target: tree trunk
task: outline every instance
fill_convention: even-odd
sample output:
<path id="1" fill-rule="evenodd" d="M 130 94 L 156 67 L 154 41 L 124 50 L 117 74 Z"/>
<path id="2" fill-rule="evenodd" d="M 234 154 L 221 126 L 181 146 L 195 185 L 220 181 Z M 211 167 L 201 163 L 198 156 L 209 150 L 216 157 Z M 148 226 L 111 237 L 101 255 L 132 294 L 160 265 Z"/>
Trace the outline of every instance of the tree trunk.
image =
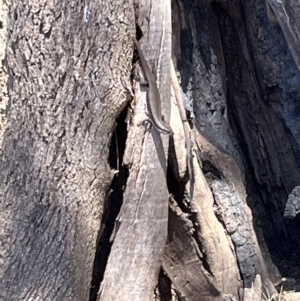
<path id="1" fill-rule="evenodd" d="M 2 147 L 0 220 L 3 228 L 1 232 L 1 271 L 0 300 L 89 300 L 89 295 L 97 238 L 99 234 L 107 192 L 113 176 L 108 163 L 109 146 L 117 117 L 129 99 L 130 74 L 133 46 L 131 38 L 134 32 L 133 4 L 127 1 L 115 1 L 110 3 L 71 1 L 12 1 L 9 15 L 9 33 L 6 57 L 9 77 L 8 84 L 10 98 L 7 125 Z"/>
<path id="2" fill-rule="evenodd" d="M 296 278 L 299 269 L 292 259 L 298 254 L 300 240 L 298 218 L 286 219 L 283 214 L 288 195 L 300 181 L 300 141 L 298 100 L 300 96 L 299 39 L 298 5 L 292 1 L 231 0 L 166 1 L 152 0 L 144 2 L 120 1 L 109 3 L 92 1 L 88 2 L 13 1 L 10 6 L 6 55 L 9 99 L 0 163 L 0 224 L 0 300 L 118 300 L 187 300 L 191 301 L 258 300 L 262 291 L 272 296 L 282 276 Z M 156 79 L 160 94 L 163 120 L 171 125 L 174 135 L 168 136 L 145 124 L 149 92 L 136 78 L 137 73 L 142 79 L 144 71 L 139 59 L 134 59 L 134 37 L 141 38 L 139 44 Z M 173 63 L 177 72 L 177 77 L 170 71 Z M 187 112 L 182 112 L 183 103 Z"/>

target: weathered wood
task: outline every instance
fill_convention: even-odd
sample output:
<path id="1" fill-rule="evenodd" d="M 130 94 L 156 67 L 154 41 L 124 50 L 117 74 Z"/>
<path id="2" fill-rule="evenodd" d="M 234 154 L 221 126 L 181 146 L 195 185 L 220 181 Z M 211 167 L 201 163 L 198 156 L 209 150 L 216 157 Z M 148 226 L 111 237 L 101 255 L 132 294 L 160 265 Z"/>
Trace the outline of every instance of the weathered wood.
<path id="1" fill-rule="evenodd" d="M 285 1 L 271 0 L 267 0 L 267 1 L 271 7 L 273 12 L 276 16 L 278 21 L 287 41 L 290 50 L 300 71 L 300 51 L 299 53 L 300 45 L 300 4 L 298 1 L 290 0 Z"/>
<path id="2" fill-rule="evenodd" d="M 176 102 L 181 120 L 182 125 L 184 133 L 185 149 L 186 156 L 185 163 L 187 167 L 189 181 L 188 182 L 188 186 L 189 186 L 186 190 L 188 191 L 189 199 L 193 199 L 194 181 L 194 175 L 192 161 L 191 135 L 191 131 L 189 126 L 182 96 L 182 91 L 179 84 L 174 65 L 171 60 L 171 74 L 172 88 L 172 92 L 174 91 Z M 177 155 L 181 153 L 178 149 L 181 148 L 182 140 L 174 138 L 175 153 L 177 149 Z M 177 177 L 180 177 L 180 169 L 184 169 L 179 165 L 179 173 Z M 181 123 L 178 120 L 177 123 Z M 177 174 L 177 172 L 173 171 Z M 177 141 L 177 146 L 176 144 Z"/>
<path id="3" fill-rule="evenodd" d="M 204 257 L 197 242 L 193 236 L 193 232 L 195 231 L 193 223 L 189 219 L 189 215 L 183 213 L 173 200 L 171 200 L 169 215 L 169 220 L 168 239 L 164 256 L 163 267 L 166 272 L 172 281 L 179 296 L 188 300 L 194 301 L 198 300 L 207 301 L 219 301 L 224 300 L 219 289 L 215 284 L 215 279 L 203 266 Z"/>
<path id="4" fill-rule="evenodd" d="M 251 258 L 245 245 L 243 257 L 239 247 L 237 260 L 244 263 L 245 257 L 247 263 L 241 268 L 244 285 L 249 286 L 254 279 L 256 273 L 261 272 L 263 282 L 273 293 L 274 287 L 269 278 L 270 266 L 266 266 L 260 250 L 252 224 L 252 216 L 246 201 L 255 209 L 255 226 L 264 224 L 263 231 L 267 241 L 263 247 L 281 248 L 276 244 L 278 232 L 287 241 L 286 230 L 294 236 L 295 230 L 283 219 L 281 210 L 286 199 L 286 191 L 290 191 L 299 180 L 299 160 L 297 156 L 299 141 L 299 135 L 295 125 L 296 108 L 294 104 L 299 96 L 299 91 L 290 82 L 299 83 L 299 76 L 297 72 L 278 28 L 267 23 L 267 13 L 262 1 L 212 1 L 200 0 L 192 4 L 185 1 L 176 1 L 173 6 L 174 52 L 179 66 L 182 88 L 187 102 L 193 102 L 196 128 L 201 133 L 202 143 L 199 151 L 203 166 L 203 171 L 208 182 L 216 181 L 230 186 L 234 195 L 240 199 L 240 225 L 246 227 L 255 255 L 253 259 L 254 269 L 248 269 L 248 276 L 246 265 L 251 266 Z M 215 201 L 213 206 L 223 226 L 222 211 Z M 225 213 L 238 213 L 233 204 L 225 208 Z M 177 200 L 184 209 L 190 212 L 189 204 L 184 200 Z M 203 213 L 197 213 L 197 219 L 203 219 Z M 206 232 L 201 237 L 210 237 Z M 232 215 L 232 223 L 237 221 Z M 273 280 L 280 275 L 272 275 Z M 260 235 L 260 243 L 264 241 Z"/>
<path id="5" fill-rule="evenodd" d="M 135 34 L 134 6 L 138 24 L 144 33 L 141 46 L 152 69 L 156 73 L 162 100 L 162 111 L 167 122 L 170 105 L 171 10 L 168 2 L 155 0 L 135 4 L 131 1 L 99 3 L 93 0 L 88 4 L 77 1 L 18 1 L 11 2 L 9 37 L 7 53 L 10 101 L 8 109 L 8 121 L 0 164 L 0 300 L 88 300 L 96 242 L 100 226 L 106 191 L 113 175 L 108 165 L 108 148 L 116 118 L 130 97 L 131 85 L 132 38 Z M 300 74 L 294 62 L 299 66 L 299 4 L 294 1 L 252 0 L 213 1 L 209 0 L 173 1 L 173 51 L 181 77 L 181 88 L 188 106 L 193 107 L 198 150 L 194 146 L 195 191 L 193 201 L 178 197 L 171 204 L 167 246 L 164 255 L 163 266 L 177 295 L 172 299 L 213 300 L 242 296 L 242 285 L 246 285 L 244 297 L 246 301 L 255 273 L 261 273 L 263 283 L 271 293 L 274 289 L 260 252 L 261 245 L 273 253 L 294 254 L 299 240 L 296 222 L 282 218 L 288 193 L 300 182 L 300 140 L 299 121 Z M 167 232 L 168 196 L 166 177 L 168 138 L 153 131 L 145 133 L 145 127 L 138 122 L 144 119 L 146 91 L 134 81 L 134 90 L 137 101 L 132 105 L 135 114 L 129 128 L 124 164 L 129 167 L 129 176 L 124 195 L 124 203 L 116 225 L 116 233 L 98 300 L 152 300 L 162 259 Z M 186 153 L 183 147 L 183 128 L 175 102 L 172 102 L 175 152 L 172 163 L 178 167 L 168 182 L 170 189 L 181 185 L 186 173 Z M 270 4 L 287 41 L 276 23 L 268 24 L 266 1 Z M 260 247 L 253 229 L 252 215 L 245 201 L 252 206 Z M 286 272 L 298 268 L 291 263 L 282 265 Z M 165 299 L 170 299 L 170 292 L 166 292 Z"/>
<path id="6" fill-rule="evenodd" d="M 168 148 L 168 136 L 161 134 L 153 127 L 145 135 L 145 128 L 140 122 L 146 107 L 146 97 L 147 91 L 140 91 L 136 83 L 135 88 L 137 100 L 133 122 L 130 126 L 123 163 L 129 165 L 129 175 L 124 196 L 124 200 L 118 220 L 116 221 L 118 229 L 116 233 L 97 300 L 135 301 L 146 300 L 152 300 L 157 282 L 159 270 L 161 266 L 167 234 L 168 210 L 168 193 L 166 181 L 166 172 Z M 170 65 L 171 33 L 170 2 L 155 0 L 145 2 L 138 10 L 138 23 L 144 34 L 140 44 L 146 59 L 156 74 L 162 103 L 162 112 L 166 120 L 170 107 Z"/>
<path id="7" fill-rule="evenodd" d="M 224 179 L 215 178 L 210 180 L 210 188 L 212 189 L 214 200 L 214 208 L 215 212 L 223 224 L 235 247 L 236 256 L 239 263 L 239 268 L 242 275 L 245 287 L 249 287 L 254 280 L 254 277 L 258 274 L 262 275 L 262 281 L 264 285 L 270 292 L 274 293 L 275 289 L 269 277 L 265 263 L 260 250 L 252 224 L 252 215 L 250 209 L 246 203 L 246 196 L 243 184 L 244 182 L 241 170 L 237 164 L 231 156 L 219 150 L 210 143 L 200 134 L 196 132 L 196 141 L 202 156 L 207 160 L 213 163 Z"/>
<path id="8" fill-rule="evenodd" d="M 260 272 L 264 286 L 272 295 L 276 291 L 268 275 L 265 264 L 260 251 L 254 230 L 252 226 L 252 216 L 250 210 L 244 202 L 230 187 L 227 183 L 223 183 L 220 181 L 213 181 L 211 185 L 218 213 L 235 247 L 236 256 L 239 263 L 239 268 L 242 275 L 245 287 L 249 286 L 253 279 L 253 275 Z"/>
<path id="9" fill-rule="evenodd" d="M 244 290 L 244 294 L 243 301 L 261 301 L 262 299 L 262 285 L 260 275 L 256 275 L 256 276 L 251 288 L 245 288 Z"/>

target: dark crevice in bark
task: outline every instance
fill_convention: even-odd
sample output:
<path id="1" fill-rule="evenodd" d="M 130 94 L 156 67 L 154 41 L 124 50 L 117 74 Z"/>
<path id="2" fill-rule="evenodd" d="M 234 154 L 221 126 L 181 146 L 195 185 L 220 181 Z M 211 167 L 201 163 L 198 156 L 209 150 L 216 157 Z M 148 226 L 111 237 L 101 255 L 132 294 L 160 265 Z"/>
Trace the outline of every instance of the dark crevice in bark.
<path id="1" fill-rule="evenodd" d="M 285 125 L 284 121 L 282 121 L 283 125 L 285 129 L 286 134 L 289 140 L 289 142 L 291 145 L 293 153 L 293 155 L 297 164 L 298 168 L 300 168 L 300 152 L 298 150 L 298 146 L 297 142 L 295 138 L 292 134 L 290 129 Z"/>
<path id="2" fill-rule="evenodd" d="M 217 169 L 209 159 L 202 158 L 202 170 L 205 177 L 209 184 L 211 180 L 212 181 L 217 179 L 218 180 L 224 179 L 224 177 L 221 171 Z"/>
<path id="3" fill-rule="evenodd" d="M 100 285 L 103 279 L 106 266 L 112 244 L 111 237 L 112 237 L 116 220 L 123 202 L 123 195 L 124 187 L 126 184 L 128 176 L 128 170 L 126 166 L 121 165 L 123 158 L 127 136 L 127 125 L 125 121 L 127 116 L 128 106 L 122 112 L 117 120 L 117 125 L 111 141 L 109 159 L 111 169 L 118 171 L 115 176 L 110 187 L 105 206 L 103 218 L 103 223 L 99 232 L 99 238 L 96 252 L 90 291 L 90 301 L 96 301 Z"/>
<path id="4" fill-rule="evenodd" d="M 159 274 L 158 283 L 157 289 L 159 293 L 159 300 L 162 301 L 171 301 L 172 299 L 171 285 L 172 283 L 171 281 L 163 269 L 161 269 Z"/>
<path id="5" fill-rule="evenodd" d="M 287 136 L 291 136 L 283 121 L 273 109 L 274 108 L 265 103 L 271 96 L 264 97 L 264 87 L 258 82 L 263 81 L 258 76 L 261 72 L 255 64 L 254 57 L 251 53 L 252 45 L 242 45 L 235 22 L 223 7 L 214 2 L 213 8 L 218 17 L 219 27 L 226 66 L 228 93 L 227 97 L 228 115 L 230 126 L 238 140 L 245 159 L 243 163 L 246 173 L 246 186 L 248 197 L 248 203 L 252 210 L 254 219 L 254 225 L 260 229 L 256 228 L 257 233 L 263 233 L 263 238 L 258 234 L 258 238 L 265 241 L 275 263 L 278 267 L 283 276 L 294 277 L 299 271 L 299 267 L 295 267 L 292 262 L 288 261 L 295 249 L 299 249 L 299 240 L 296 223 L 284 219 L 282 215 L 287 197 L 289 187 L 294 182 L 284 177 L 284 170 L 280 164 L 285 164 L 283 159 L 278 157 L 278 172 L 281 176 L 281 183 L 275 178 L 274 163 L 278 155 L 276 147 L 282 143 L 273 139 L 281 139 L 279 134 L 277 138 L 272 132 L 273 120 L 277 115 L 277 123 L 281 122 Z M 256 133 L 262 137 L 266 151 L 266 157 L 257 157 L 260 146 L 251 143 L 257 143 Z M 249 50 L 251 60 L 248 63 L 242 51 L 243 47 Z M 280 93 L 276 93 L 271 99 L 275 102 L 280 103 Z M 245 23 L 246 13 L 243 6 L 242 16 Z M 250 40 L 245 29 L 246 41 Z M 267 140 L 267 135 L 271 136 L 271 140 Z M 261 95 L 256 94 L 260 89 Z M 271 95 L 274 90 L 269 89 Z M 269 135 L 266 130 L 270 131 Z M 293 264 L 293 272 L 291 272 Z"/>
<path id="6" fill-rule="evenodd" d="M 184 178 L 179 180 L 175 175 L 176 171 L 177 167 L 178 169 L 177 163 L 177 159 L 173 157 L 175 157 L 174 143 L 172 139 L 170 139 L 169 150 L 169 159 L 167 171 L 167 183 L 170 194 L 173 194 L 175 199 L 178 200 L 183 200 L 185 191 L 185 186 L 188 180 L 188 172 L 184 177 Z M 184 211 L 184 207 L 180 209 Z"/>
<path id="7" fill-rule="evenodd" d="M 282 100 L 282 96 L 283 90 L 278 85 L 268 86 L 265 80 L 264 75 L 261 70 L 261 65 L 257 63 L 257 50 L 251 41 L 251 37 L 247 37 L 246 40 L 249 51 L 249 55 L 251 59 L 252 65 L 252 69 L 257 86 L 259 89 L 260 95 L 258 96 L 267 107 L 271 110 L 275 107 L 279 105 Z M 297 163 L 298 167 L 300 167 L 300 155 L 298 149 L 298 145 L 296 140 L 293 136 L 290 129 L 286 126 L 286 122 L 281 114 L 275 109 L 275 112 L 280 121 L 283 125 L 285 129 L 286 134 L 293 150 L 293 154 Z M 241 0 L 241 10 L 242 20 L 244 20 L 245 29 L 246 33 L 253 31 L 252 24 L 247 21 L 247 8 Z M 279 35 L 282 34 L 279 24 L 274 24 L 273 27 L 277 29 Z M 286 48 L 286 53 L 288 53 L 288 46 L 285 40 L 282 40 Z M 297 95 L 291 98 L 298 99 Z M 266 22 L 264 25 L 268 28 Z M 296 114 L 299 115 L 299 113 Z"/>
<path id="8" fill-rule="evenodd" d="M 184 178 L 179 181 L 174 174 L 177 172 L 171 169 L 174 168 L 170 162 L 174 162 L 171 158 L 170 160 L 168 165 L 167 174 L 167 180 L 168 188 L 170 193 L 173 197 L 177 204 L 181 210 L 192 223 L 195 230 L 192 235 L 191 235 L 197 245 L 198 250 L 202 254 L 198 254 L 198 259 L 201 260 L 203 266 L 209 274 L 213 275 L 213 274 L 208 263 L 207 257 L 205 253 L 201 251 L 203 250 L 201 239 L 198 235 L 201 231 L 198 224 L 197 219 L 197 213 L 191 208 L 190 203 L 189 197 L 185 188 L 186 183 L 189 179 L 188 170 Z M 170 154 L 169 158 L 175 155 L 173 151 L 174 146 L 170 141 Z"/>

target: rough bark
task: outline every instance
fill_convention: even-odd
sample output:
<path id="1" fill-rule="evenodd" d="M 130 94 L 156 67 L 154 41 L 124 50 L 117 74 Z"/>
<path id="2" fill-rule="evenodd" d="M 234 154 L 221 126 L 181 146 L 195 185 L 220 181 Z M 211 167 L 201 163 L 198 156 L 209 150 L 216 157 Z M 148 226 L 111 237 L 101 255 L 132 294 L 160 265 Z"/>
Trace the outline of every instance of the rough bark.
<path id="1" fill-rule="evenodd" d="M 271 295 L 275 291 L 273 283 L 279 283 L 281 276 L 273 261 L 277 264 L 282 276 L 296 277 L 299 270 L 292 260 L 298 253 L 300 241 L 298 219 L 288 220 L 283 215 L 288 195 L 300 181 L 300 162 L 299 99 L 300 95 L 299 48 L 298 4 L 294 1 L 222 0 L 172 1 L 172 13 L 168 2 L 155 0 L 142 3 L 128 1 L 109 3 L 53 2 L 13 1 L 10 10 L 9 37 L 7 52 L 7 66 L 9 74 L 9 92 L 8 123 L 3 142 L 0 169 L 1 184 L 0 222 L 3 226 L 0 230 L 0 300 L 88 300 L 93 268 L 102 270 L 94 279 L 96 289 L 102 280 L 97 300 L 229 300 L 251 299 L 253 282 L 256 299 L 260 294 L 260 281 Z M 135 98 L 131 106 L 134 115 L 129 122 L 125 153 L 120 170 L 126 169 L 127 181 L 114 197 L 124 201 L 118 217 L 110 217 L 109 212 L 119 210 L 106 194 L 113 176 L 109 163 L 109 147 L 116 118 L 129 100 L 134 28 L 135 22 L 143 33 L 141 47 L 156 76 L 161 94 L 163 116 L 169 120 L 175 135 L 170 139 L 151 128 L 147 129 L 141 123 L 145 118 L 147 90 L 133 80 Z M 181 89 L 177 87 L 193 120 L 181 120 L 178 110 L 178 97 L 171 93 L 170 70 L 171 47 Z M 185 131 L 190 133 L 194 179 L 192 184 L 187 162 L 188 150 Z M 116 224 L 111 240 L 109 226 Z M 95 260 L 96 247 L 100 239 L 100 246 Z M 193 198 L 188 191 L 193 187 Z"/>
<path id="2" fill-rule="evenodd" d="M 270 291 L 274 290 L 258 245 L 252 223 L 252 218 L 249 208 L 245 205 L 246 199 L 244 176 L 244 168 L 239 165 L 241 161 L 231 144 L 230 138 L 227 133 L 229 125 L 224 114 L 226 106 L 226 89 L 222 81 L 225 76 L 225 66 L 218 66 L 218 59 L 224 61 L 221 40 L 216 17 L 209 2 L 199 0 L 196 6 L 178 1 L 174 6 L 174 14 L 182 12 L 180 16 L 174 19 L 182 21 L 174 24 L 174 35 L 177 39 L 173 45 L 174 53 L 179 52 L 178 63 L 182 69 L 181 80 L 186 100 L 190 98 L 193 103 L 196 116 L 196 124 L 195 135 L 201 137 L 197 132 L 198 129 L 212 140 L 215 145 L 210 144 L 202 137 L 200 143 L 200 147 L 195 153 L 196 157 L 200 152 L 206 179 L 201 174 L 198 161 L 194 159 L 195 181 L 195 194 L 189 205 L 183 207 L 195 215 L 191 220 L 193 222 L 197 246 L 204 255 L 199 265 L 204 267 L 212 277 L 212 282 L 224 293 L 239 297 L 239 289 L 244 285 L 249 287 L 254 280 L 256 274 L 261 274 L 264 282 Z M 235 204 L 227 205 L 218 202 L 217 194 L 223 190 L 224 185 L 229 185 L 235 198 L 240 200 L 240 205 Z M 211 175 L 221 187 L 214 186 L 214 198 L 210 190 L 206 182 L 213 183 L 210 179 Z M 186 43 L 186 47 L 178 51 L 179 46 L 176 42 Z M 223 209 L 229 216 L 234 216 L 234 219 L 222 216 Z M 181 23 L 185 28 L 185 34 L 183 37 L 180 27 Z M 224 222 L 229 236 L 224 235 Z M 191 45 L 200 50 L 193 53 Z M 189 18 L 185 17 L 184 12 L 190 12 Z M 242 276 L 243 284 L 240 283 L 240 272 Z M 189 62 L 194 65 L 192 72 Z M 202 28 L 201 32 L 196 31 L 196 28 Z M 171 280 L 176 279 L 172 274 Z M 192 82 L 200 84 L 194 86 Z M 190 86 L 192 91 L 186 90 Z M 238 217 L 241 211 L 243 216 Z M 210 47 L 214 47 L 209 52 Z"/>
<path id="3" fill-rule="evenodd" d="M 299 173 L 299 134 L 295 118 L 299 115 L 296 103 L 299 93 L 299 72 L 288 49 L 289 40 L 286 42 L 278 26 L 270 17 L 269 8 L 264 1 L 210 1 L 200 0 L 192 3 L 177 1 L 173 1 L 173 50 L 180 73 L 180 79 L 187 108 L 193 107 L 199 150 L 194 154 L 201 157 L 203 174 L 213 192 L 214 200 L 210 203 L 205 203 L 204 199 L 195 197 L 190 204 L 180 198 L 180 193 L 175 189 L 175 199 L 186 213 L 195 213 L 197 217 L 184 216 L 193 222 L 194 232 L 201 238 L 197 241 L 200 251 L 211 250 L 202 260 L 205 267 L 213 270 L 213 266 L 221 258 L 220 254 L 215 254 L 213 240 L 209 241 L 210 236 L 204 229 L 208 226 L 217 230 L 217 223 L 210 218 L 209 207 L 214 208 L 217 219 L 226 230 L 234 247 L 234 254 L 245 287 L 250 287 L 258 273 L 261 277 L 263 283 L 271 295 L 275 291 L 271 280 L 278 283 L 281 276 L 270 258 L 269 252 L 284 255 L 298 248 L 297 224 L 284 219 L 282 212 L 289 193 L 300 180 Z M 200 201 L 206 209 L 205 213 L 192 209 Z M 287 266 L 280 260 L 276 262 L 282 272 L 287 273 Z M 180 177 L 185 164 L 180 164 L 175 179 L 180 182 Z M 255 230 L 259 237 L 259 244 L 252 224 L 252 215 L 246 203 L 253 209 Z M 223 283 L 222 291 L 238 295 Z M 181 292 L 189 294 L 187 287 L 180 285 Z M 177 283 L 173 274 L 179 273 L 174 270 L 170 274 L 171 280 Z M 217 274 L 213 273 L 212 282 L 217 285 Z M 285 243 L 278 245 L 278 232 Z M 218 264 L 218 272 L 222 274 L 222 265 Z M 235 279 L 234 272 L 228 279 Z M 181 153 L 177 162 L 181 163 Z M 197 228 L 198 218 L 201 226 Z M 184 258 L 183 249 L 180 257 Z M 219 237 L 216 230 L 214 236 Z M 204 196 L 209 195 L 209 189 Z"/>
<path id="4" fill-rule="evenodd" d="M 246 172 L 246 181 L 248 196 L 248 202 L 253 210 L 255 224 L 259 233 L 263 233 L 261 241 L 265 240 L 271 254 L 276 254 L 277 263 L 283 276 L 296 272 L 292 263 L 287 269 L 278 258 L 287 258 L 298 249 L 299 240 L 297 224 L 283 218 L 283 212 L 288 195 L 300 181 L 299 170 L 299 135 L 297 121 L 299 113 L 297 106 L 299 95 L 300 74 L 288 48 L 289 40 L 286 41 L 278 25 L 270 23 L 267 14 L 267 7 L 260 1 L 249 2 L 242 0 L 239 13 L 232 5 L 226 13 L 225 8 L 215 7 L 219 17 L 219 26 L 222 33 L 223 51 L 226 65 L 228 93 L 229 117 L 231 126 L 237 134 L 243 151 L 245 160 L 244 165 Z M 236 20 L 242 20 L 244 26 L 235 26 Z M 278 238 L 282 243 L 278 245 Z"/>
<path id="5" fill-rule="evenodd" d="M 7 39 L 7 18 L 8 8 L 6 3 L 2 0 L 1 2 L 0 0 L 0 148 L 1 150 L 4 130 L 6 121 L 5 110 L 7 103 L 8 99 L 7 88 L 7 75 L 5 67 L 3 63 L 4 61 L 5 55 L 5 51 Z"/>
<path id="6" fill-rule="evenodd" d="M 9 35 L 6 56 L 9 79 L 9 107 L 0 168 L 1 182 L 0 214 L 1 232 L 0 300 L 88 300 L 97 239 L 107 190 L 112 178 L 112 173 L 108 164 L 108 154 L 110 141 L 115 124 L 115 119 L 127 102 L 133 49 L 131 37 L 135 29 L 127 24 L 134 24 L 133 3 L 126 1 L 105 2 L 91 1 L 87 4 L 80 1 L 12 1 L 9 14 Z"/>
<path id="7" fill-rule="evenodd" d="M 300 187 L 298 186 L 296 186 L 290 194 L 289 194 L 284 211 L 284 217 L 287 218 L 294 218 L 300 211 L 300 197 L 299 199 L 300 193 Z"/>

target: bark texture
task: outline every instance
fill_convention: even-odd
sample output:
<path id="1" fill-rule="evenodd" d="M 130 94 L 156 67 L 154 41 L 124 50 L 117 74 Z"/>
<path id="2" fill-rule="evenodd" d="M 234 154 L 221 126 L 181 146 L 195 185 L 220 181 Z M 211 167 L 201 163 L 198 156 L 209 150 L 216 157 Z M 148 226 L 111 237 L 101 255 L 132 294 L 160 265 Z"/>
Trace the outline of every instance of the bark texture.
<path id="1" fill-rule="evenodd" d="M 7 39 L 7 17 L 8 11 L 7 2 L 6 4 L 3 0 L 1 1 L 0 2 L 0 60 L 1 58 L 0 67 L 0 150 L 1 148 L 4 130 L 6 122 L 5 109 L 7 105 L 8 98 L 7 89 L 7 74 L 6 69 L 4 65 L 5 51 Z"/>
<path id="2" fill-rule="evenodd" d="M 129 98 L 130 73 L 133 48 L 131 37 L 134 28 L 127 25 L 134 23 L 133 4 L 129 1 L 116 1 L 112 3 L 93 1 L 86 3 L 79 1 L 12 1 L 9 14 L 9 35 L 6 57 L 9 76 L 9 111 L 7 117 L 8 122 L 3 142 L 3 153 L 0 166 L 1 184 L 0 220 L 1 226 L 0 300 L 88 300 L 96 245 L 107 190 L 112 178 L 112 173 L 108 164 L 108 150 L 117 117 Z"/>
<path id="3" fill-rule="evenodd" d="M 293 6 L 293 1 L 278 2 L 280 9 L 274 16 L 267 2 L 239 0 L 233 1 L 212 1 L 201 0 L 194 2 L 173 1 L 172 13 L 173 19 L 173 54 L 181 75 L 179 75 L 186 106 L 195 116 L 195 142 L 199 148 L 195 150 L 194 168 L 196 176 L 199 163 L 205 177 L 204 181 L 209 189 L 201 196 L 197 196 L 196 189 L 194 199 L 189 203 L 174 192 L 176 201 L 185 215 L 193 224 L 193 232 L 199 247 L 203 266 L 211 276 L 211 282 L 223 292 L 242 299 L 242 293 L 233 290 L 233 286 L 250 288 L 255 279 L 256 274 L 260 274 L 263 285 L 271 292 L 275 292 L 273 283 L 280 281 L 281 275 L 293 275 L 297 278 L 297 268 L 286 262 L 292 252 L 299 249 L 298 225 L 296 221 L 290 221 L 284 218 L 283 211 L 288 195 L 300 181 L 299 166 L 299 133 L 297 101 L 299 97 L 299 71 L 296 65 L 295 47 L 299 30 L 296 19 L 298 12 L 297 3 Z M 227 270 L 220 262 L 224 253 L 229 262 L 230 246 L 234 257 L 237 261 L 238 273 L 232 269 L 226 274 L 228 282 L 222 280 L 222 269 Z M 221 240 L 223 251 L 215 252 L 219 246 L 205 229 L 209 228 L 214 229 L 214 236 L 219 242 L 222 234 L 217 231 L 219 226 L 226 229 L 228 244 Z M 292 32 L 290 39 L 276 17 L 284 8 L 287 14 L 283 22 Z M 165 269 L 176 286 L 176 279 L 166 265 Z M 188 295 L 188 288 L 181 285 L 180 290 Z M 195 188 L 202 178 L 195 176 Z M 206 201 L 212 190 L 212 201 Z M 184 258 L 185 251 L 181 250 L 180 258 Z M 182 172 L 179 165 L 177 179 Z M 273 264 L 272 259 L 277 263 L 279 270 Z M 214 267 L 215 263 L 219 268 L 217 273 Z M 255 217 L 252 223 L 252 214 L 249 205 Z M 285 242 L 278 245 L 278 239 Z M 201 206 L 205 207 L 205 211 L 200 211 Z"/>
<path id="4" fill-rule="evenodd" d="M 225 0 L 172 1 L 172 6 L 166 1 L 154 0 L 145 2 L 119 1 L 111 3 L 70 1 L 30 1 L 12 1 L 9 16 L 9 36 L 6 56 L 9 96 L 6 131 L 3 140 L 0 167 L 0 267 L 0 300 L 123 300 L 161 300 L 218 301 L 259 299 L 261 290 L 272 294 L 282 277 L 300 278 L 298 259 L 300 245 L 297 194 L 291 192 L 300 182 L 300 132 L 299 127 L 300 71 L 299 38 L 300 32 L 299 5 L 297 1 Z M 131 75 L 135 26 L 143 33 L 140 45 L 157 79 L 162 101 L 162 112 L 166 121 L 170 121 L 175 136 L 169 137 L 158 133 L 156 129 L 144 127 L 147 91 Z M 122 117 L 124 134 L 115 151 L 122 164 L 116 167 L 123 175 L 111 197 L 108 192 L 114 173 L 109 165 L 112 155 L 109 151 L 116 118 L 131 98 L 132 85 L 135 96 L 131 106 L 132 115 L 127 125 Z M 171 53 L 180 85 L 171 87 Z M 178 109 L 183 98 L 190 120 L 183 120 Z M 292 198 L 292 214 L 283 215 L 289 194 Z M 192 172 L 187 162 L 191 154 Z M 136 63 L 135 72 L 143 73 Z"/>

